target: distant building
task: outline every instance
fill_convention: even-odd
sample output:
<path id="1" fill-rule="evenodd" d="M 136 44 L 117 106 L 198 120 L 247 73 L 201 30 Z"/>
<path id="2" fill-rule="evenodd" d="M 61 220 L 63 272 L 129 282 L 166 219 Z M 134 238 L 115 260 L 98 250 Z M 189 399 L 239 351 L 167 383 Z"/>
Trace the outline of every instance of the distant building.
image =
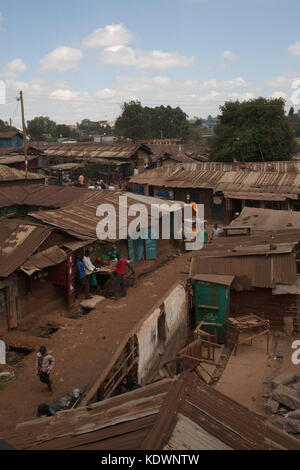
<path id="1" fill-rule="evenodd" d="M 66 144 L 73 143 L 77 143 L 77 140 L 76 139 L 68 138 L 59 138 L 58 137 L 57 142 Z"/>
<path id="2" fill-rule="evenodd" d="M 23 145 L 23 134 L 19 131 L 9 131 L 7 132 L 0 132 L 0 147 L 22 147 Z"/>

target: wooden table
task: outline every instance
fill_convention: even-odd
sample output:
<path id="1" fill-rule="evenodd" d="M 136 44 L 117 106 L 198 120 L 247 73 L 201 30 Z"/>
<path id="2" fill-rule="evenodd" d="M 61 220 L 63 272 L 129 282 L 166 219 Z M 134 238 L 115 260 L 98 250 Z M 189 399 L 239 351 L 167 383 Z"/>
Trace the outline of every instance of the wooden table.
<path id="1" fill-rule="evenodd" d="M 251 235 L 251 232 L 252 226 L 225 226 L 227 227 L 223 227 L 223 231 L 226 237 L 228 236 L 228 231 L 237 231 L 246 230 L 248 235 Z"/>
<path id="2" fill-rule="evenodd" d="M 269 320 L 266 320 L 255 315 L 248 315 L 234 318 L 230 317 L 228 320 L 228 326 L 229 326 L 227 334 L 230 334 L 230 329 L 232 333 L 234 332 L 236 337 L 233 344 L 234 348 L 234 355 L 236 355 L 238 346 L 242 344 L 250 342 L 252 346 L 253 339 L 259 336 L 267 335 L 267 354 L 269 351 L 270 323 Z M 240 334 L 248 332 L 249 336 L 241 340 L 240 339 Z"/>

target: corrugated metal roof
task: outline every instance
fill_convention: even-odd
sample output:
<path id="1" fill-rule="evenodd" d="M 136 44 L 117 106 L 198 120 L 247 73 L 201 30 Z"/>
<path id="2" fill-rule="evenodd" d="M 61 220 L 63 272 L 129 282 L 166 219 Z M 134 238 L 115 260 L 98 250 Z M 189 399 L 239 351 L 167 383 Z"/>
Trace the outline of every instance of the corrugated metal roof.
<path id="1" fill-rule="evenodd" d="M 263 254 L 257 254 L 248 256 L 243 254 L 236 256 L 216 257 L 207 258 L 203 255 L 193 257 L 190 271 L 191 277 L 201 274 L 228 275 L 232 275 L 239 279 L 244 278 L 248 279 L 250 286 L 254 287 L 269 288 L 273 288 L 278 284 L 286 284 L 291 285 L 295 283 L 297 278 L 296 257 L 296 253 L 276 254 L 271 251 L 269 255 Z"/>
<path id="2" fill-rule="evenodd" d="M 44 226 L 40 226 L 20 223 L 13 221 L 0 221 L 0 277 L 7 277 L 17 269 L 35 252 L 42 243 L 51 233 L 52 229 Z"/>
<path id="3" fill-rule="evenodd" d="M 243 165 L 239 163 L 227 164 L 225 163 L 199 162 L 197 163 L 186 163 L 149 170 L 137 175 L 133 176 L 130 181 L 137 184 L 146 184 L 174 188 L 211 188 L 216 192 L 221 191 L 226 193 L 228 197 L 243 199 L 257 199 L 269 197 L 269 200 L 284 200 L 287 198 L 297 199 L 300 192 L 300 164 L 292 162 L 275 162 L 271 164 L 261 163 L 253 163 L 251 165 Z"/>
<path id="4" fill-rule="evenodd" d="M 238 218 L 231 222 L 231 226 L 236 226 L 246 224 L 252 226 L 255 231 L 258 230 L 278 230 L 289 229 L 287 230 L 298 228 L 300 229 L 300 212 L 296 211 L 290 211 L 276 210 L 255 208 L 245 207 L 242 211 Z"/>
<path id="5" fill-rule="evenodd" d="M 138 196 L 131 193 L 125 193 L 121 191 L 95 190 L 85 199 L 81 201 L 54 211 L 42 211 L 29 214 L 36 219 L 61 229 L 81 239 L 95 238 L 96 234 L 96 227 L 102 218 L 96 216 L 97 209 L 100 204 L 111 204 L 115 209 L 117 218 L 116 235 L 114 241 L 118 239 L 120 227 L 127 228 L 129 223 L 136 218 L 127 216 L 127 213 L 120 212 L 119 201 L 119 196 L 127 196 L 127 202 L 128 208 L 138 202 Z M 148 224 L 151 217 L 151 205 L 154 199 L 158 204 L 166 202 L 160 199 L 143 196 L 142 200 Z"/>
<path id="6" fill-rule="evenodd" d="M 23 137 L 23 134 L 19 131 L 9 131 L 5 132 L 0 132 L 0 139 L 6 139 L 14 137 L 15 135 L 19 135 Z"/>
<path id="7" fill-rule="evenodd" d="M 177 422 L 169 439 L 168 443 L 163 450 L 233 450 L 233 448 L 226 445 L 222 441 L 206 431 L 200 426 L 187 417 L 179 413 L 177 418 Z"/>
<path id="8" fill-rule="evenodd" d="M 174 380 L 166 379 L 156 383 L 139 389 L 135 391 L 84 407 L 57 413 L 55 417 L 51 418 L 37 419 L 17 426 L 12 444 L 18 449 L 50 450 L 68 449 L 123 450 L 137 450 L 152 427 L 164 398 Z"/>
<path id="9" fill-rule="evenodd" d="M 233 275 L 225 276 L 227 275 L 220 275 L 200 274 L 195 274 L 197 275 L 193 275 L 193 279 L 195 280 L 218 284 L 223 285 L 229 286 L 231 285 L 233 281 L 235 276 Z"/>
<path id="10" fill-rule="evenodd" d="M 0 207 L 8 207 L 14 205 L 24 205 L 46 207 L 52 208 L 55 207 L 60 207 L 85 198 L 91 195 L 91 190 L 84 188 L 71 187 L 53 186 L 47 186 L 39 184 L 33 184 L 29 185 L 14 185 L 3 188 L 0 187 Z"/>
<path id="11" fill-rule="evenodd" d="M 45 268 L 59 264 L 63 262 L 68 258 L 65 252 L 57 246 L 52 247 L 37 253 L 28 258 L 25 263 L 20 268 L 29 275 L 31 275 L 35 272 Z"/>
<path id="12" fill-rule="evenodd" d="M 127 160 L 134 156 L 139 149 L 143 150 L 151 154 L 150 148 L 143 144 L 125 143 L 108 144 L 102 143 L 35 143 L 35 147 L 42 149 L 45 154 L 49 156 L 66 157 L 83 159 L 96 158 L 123 159 Z"/>
<path id="13" fill-rule="evenodd" d="M 223 448 L 230 448 L 238 450 L 300 449 L 300 442 L 268 424 L 265 419 L 200 381 L 194 373 L 185 372 L 175 379 L 165 379 L 132 392 L 108 399 L 88 406 L 57 413 L 55 417 L 40 419 L 18 425 L 11 443 L 16 449 L 49 450 L 75 449 L 80 450 L 158 450 L 167 447 L 200 450 L 204 447 L 208 449 Z"/>
<path id="14" fill-rule="evenodd" d="M 21 170 L 19 170 L 3 165 L 0 164 L 0 183 L 3 182 L 11 181 L 24 180 L 26 179 L 26 175 L 25 171 Z M 45 176 L 41 175 L 42 174 L 28 172 L 27 177 L 28 180 L 41 180 L 45 179 Z"/>
<path id="15" fill-rule="evenodd" d="M 269 425 L 265 419 L 200 381 L 196 374 L 186 370 L 173 385 L 166 396 L 154 426 L 141 446 L 142 450 L 158 450 L 173 446 L 175 437 L 178 444 L 178 435 L 175 430 L 179 427 L 188 431 L 180 433 L 180 441 L 183 448 L 188 449 L 200 450 L 204 446 L 208 449 L 212 449 L 221 444 L 236 450 L 268 450 L 281 449 L 293 450 L 300 449 L 299 441 Z M 191 425 L 191 421 L 196 433 L 191 433 Z M 194 437 L 197 432 L 199 436 L 199 441 Z"/>

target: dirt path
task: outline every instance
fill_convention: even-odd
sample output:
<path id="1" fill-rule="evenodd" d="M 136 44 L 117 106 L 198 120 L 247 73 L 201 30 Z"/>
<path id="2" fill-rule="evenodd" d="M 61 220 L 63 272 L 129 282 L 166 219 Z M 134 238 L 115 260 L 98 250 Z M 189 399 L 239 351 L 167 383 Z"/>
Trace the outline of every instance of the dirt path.
<path id="1" fill-rule="evenodd" d="M 118 301 L 106 300 L 88 315 L 77 319 L 64 318 L 61 312 L 53 313 L 51 319 L 56 319 L 65 326 L 45 342 L 48 350 L 52 352 L 55 358 L 55 366 L 52 374 L 54 394 L 51 398 L 45 386 L 40 383 L 35 371 L 35 353 L 26 356 L 18 367 L 16 380 L 0 390 L 0 436 L 9 441 L 17 423 L 35 419 L 36 410 L 38 405 L 44 402 L 49 403 L 58 401 L 62 396 L 76 388 L 91 387 L 107 364 L 123 339 L 131 330 L 134 326 L 173 284 L 188 277 L 184 272 L 188 272 L 191 252 L 177 257 L 161 268 L 139 280 L 136 287 L 128 289 L 127 297 Z"/>

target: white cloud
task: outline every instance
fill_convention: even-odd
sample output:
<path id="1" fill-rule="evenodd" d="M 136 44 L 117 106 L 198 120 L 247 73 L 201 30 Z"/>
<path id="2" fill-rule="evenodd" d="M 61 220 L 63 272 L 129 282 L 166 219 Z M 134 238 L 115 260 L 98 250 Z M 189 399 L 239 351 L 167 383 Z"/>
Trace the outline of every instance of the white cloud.
<path id="1" fill-rule="evenodd" d="M 298 41 L 296 41 L 296 43 L 292 45 L 291 44 L 288 48 L 288 52 L 292 55 L 295 56 L 299 56 L 300 54 L 300 42 Z"/>
<path id="2" fill-rule="evenodd" d="M 119 45 L 103 49 L 105 50 L 100 55 L 100 62 L 103 64 L 121 66 L 134 66 L 140 69 L 146 70 L 159 69 L 164 70 L 175 67 L 189 67 L 195 65 L 195 57 L 188 58 L 179 54 L 178 52 L 165 52 L 157 50 L 147 51 L 139 50 L 135 50 L 130 47 Z"/>
<path id="3" fill-rule="evenodd" d="M 10 62 L 5 65 L 0 72 L 1 77 L 14 79 L 18 77 L 20 73 L 21 73 L 27 70 L 27 68 L 23 61 L 19 58 L 16 58 Z"/>
<path id="4" fill-rule="evenodd" d="M 56 100 L 69 101 L 80 100 L 84 99 L 89 98 L 89 93 L 87 92 L 78 92 L 66 89 L 57 89 L 53 91 L 49 94 L 50 99 Z"/>
<path id="5" fill-rule="evenodd" d="M 71 69 L 78 69 L 81 60 L 83 56 L 82 52 L 78 49 L 76 49 L 66 46 L 62 46 L 57 48 L 40 60 L 40 72 L 44 73 L 52 71 L 65 72 Z"/>
<path id="6" fill-rule="evenodd" d="M 103 99 L 112 99 L 116 97 L 117 95 L 117 91 L 112 89 L 106 88 L 102 90 L 97 92 L 96 95 L 98 98 Z"/>
<path id="7" fill-rule="evenodd" d="M 292 84 L 295 79 L 300 78 L 300 72 L 297 77 L 297 74 L 293 72 L 291 73 L 287 73 L 283 75 L 266 79 L 264 81 L 265 86 L 273 88 L 280 88 L 284 87 L 289 88 L 293 85 Z"/>
<path id="8" fill-rule="evenodd" d="M 195 57 L 188 58 L 179 54 L 178 52 L 165 52 L 157 50 L 151 51 L 137 51 L 138 57 L 138 67 L 142 69 L 167 69 L 175 67 L 189 67 L 195 65 Z"/>
<path id="9" fill-rule="evenodd" d="M 42 79 L 38 78 L 34 78 L 26 82 L 17 80 L 13 80 L 9 79 L 5 81 L 7 89 L 9 89 L 15 91 L 24 90 L 22 91 L 30 92 L 30 94 L 34 95 L 34 92 L 38 94 L 45 91 L 46 87 L 46 83 Z"/>
<path id="10" fill-rule="evenodd" d="M 121 45 L 113 46 L 105 49 L 100 55 L 100 63 L 108 65 L 119 66 L 136 66 L 138 62 L 135 52 L 132 48 Z"/>
<path id="11" fill-rule="evenodd" d="M 271 98 L 282 98 L 286 100 L 289 98 L 288 94 L 282 91 L 275 91 L 271 94 Z"/>
<path id="12" fill-rule="evenodd" d="M 108 25 L 103 28 L 96 29 L 87 37 L 83 39 L 82 44 L 83 47 L 88 49 L 101 48 L 124 45 L 130 42 L 134 39 L 134 35 L 125 25 L 121 24 L 111 24 L 113 25 Z"/>
<path id="13" fill-rule="evenodd" d="M 226 60 L 233 61 L 238 60 L 239 58 L 239 56 L 235 54 L 231 51 L 229 50 L 225 50 L 227 51 L 224 51 L 221 55 L 222 58 Z"/>

